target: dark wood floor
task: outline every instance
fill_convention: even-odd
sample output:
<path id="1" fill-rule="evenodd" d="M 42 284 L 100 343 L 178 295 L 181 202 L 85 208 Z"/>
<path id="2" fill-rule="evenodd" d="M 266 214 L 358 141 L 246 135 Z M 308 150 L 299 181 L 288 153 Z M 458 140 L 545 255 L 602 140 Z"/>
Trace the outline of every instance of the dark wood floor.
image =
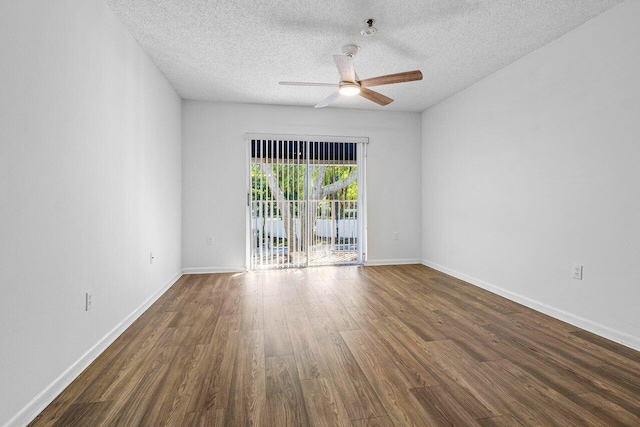
<path id="1" fill-rule="evenodd" d="M 345 267 L 232 274 L 192 275 L 184 276 L 142 316 L 33 422 L 34 426 L 52 425 L 175 426 L 329 426 L 415 426 L 640 425 L 640 353 L 629 349 L 422 266 L 391 266 L 383 267 Z"/>

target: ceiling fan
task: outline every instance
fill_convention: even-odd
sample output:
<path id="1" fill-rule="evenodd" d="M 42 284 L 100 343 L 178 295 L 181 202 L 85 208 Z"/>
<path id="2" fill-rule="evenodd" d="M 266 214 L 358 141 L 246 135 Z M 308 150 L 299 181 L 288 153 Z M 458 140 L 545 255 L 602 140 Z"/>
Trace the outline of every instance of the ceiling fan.
<path id="1" fill-rule="evenodd" d="M 339 90 L 330 95 L 315 106 L 315 108 L 320 108 L 325 107 L 336 100 L 342 95 L 347 96 L 359 95 L 382 106 L 387 105 L 394 100 L 368 88 L 373 86 L 377 86 L 391 84 L 422 80 L 423 76 L 421 71 L 417 70 L 382 76 L 360 80 L 355 72 L 353 62 L 353 57 L 357 52 L 359 48 L 355 45 L 347 45 L 342 48 L 343 55 L 333 55 L 334 61 L 338 69 L 340 77 L 340 82 L 336 84 L 328 83 L 288 82 L 279 82 L 280 85 L 307 86 L 320 86 L 335 87 Z"/>

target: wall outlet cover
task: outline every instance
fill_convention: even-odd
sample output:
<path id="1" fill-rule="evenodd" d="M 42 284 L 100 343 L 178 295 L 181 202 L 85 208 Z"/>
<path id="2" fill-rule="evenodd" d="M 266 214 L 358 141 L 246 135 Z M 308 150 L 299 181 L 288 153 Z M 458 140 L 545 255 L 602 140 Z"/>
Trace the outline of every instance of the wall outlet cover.
<path id="1" fill-rule="evenodd" d="M 572 277 L 577 280 L 582 280 L 583 271 L 583 267 L 581 264 L 575 263 L 574 263 L 572 267 Z"/>
<path id="2" fill-rule="evenodd" d="M 93 305 L 93 292 L 92 290 L 88 290 L 85 294 L 85 311 L 88 311 L 92 309 Z"/>

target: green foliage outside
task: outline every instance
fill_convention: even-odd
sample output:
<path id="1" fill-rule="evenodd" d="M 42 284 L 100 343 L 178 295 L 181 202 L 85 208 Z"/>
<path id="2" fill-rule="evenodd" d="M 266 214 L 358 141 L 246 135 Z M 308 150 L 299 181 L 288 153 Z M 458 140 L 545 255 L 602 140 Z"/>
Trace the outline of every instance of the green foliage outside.
<path id="1" fill-rule="evenodd" d="M 272 168 L 278 179 L 279 186 L 287 200 L 306 200 L 305 190 L 306 166 L 298 165 L 273 165 Z M 261 169 L 259 164 L 252 164 L 251 168 L 252 194 L 252 200 L 260 200 L 264 201 L 275 200 L 274 196 Z M 356 170 L 357 166 L 353 165 L 345 166 L 327 166 L 324 170 L 324 177 L 321 184 L 325 186 L 347 178 L 350 174 Z M 358 197 L 357 185 L 357 181 L 354 181 L 345 188 L 334 193 L 333 199 L 338 200 L 348 200 L 357 201 Z M 310 187 L 317 181 L 317 176 L 321 169 L 316 166 L 310 166 L 314 169 L 311 174 Z"/>

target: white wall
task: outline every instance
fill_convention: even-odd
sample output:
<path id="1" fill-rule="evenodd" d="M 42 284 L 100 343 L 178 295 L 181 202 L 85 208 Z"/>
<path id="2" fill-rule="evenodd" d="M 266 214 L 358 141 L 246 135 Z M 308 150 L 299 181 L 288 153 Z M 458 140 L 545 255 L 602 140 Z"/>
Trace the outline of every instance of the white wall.
<path id="1" fill-rule="evenodd" d="M 245 265 L 246 179 L 246 147 L 244 132 L 351 136 L 369 136 L 367 167 L 368 218 L 368 257 L 371 262 L 420 262 L 420 115 L 416 113 L 385 112 L 356 110 L 213 103 L 183 101 L 183 266 L 186 271 L 208 271 L 242 269 Z M 215 236 L 215 246 L 207 246 L 207 235 Z M 399 232 L 399 240 L 393 240 L 393 234 Z"/>
<path id="2" fill-rule="evenodd" d="M 640 101 L 640 1 L 629 0 L 422 114 L 423 236 L 422 253 L 425 263 L 499 292 L 618 341 L 640 348 L 640 269 Z M 571 279 L 572 262 L 584 263 L 584 281 Z"/>
<path id="3" fill-rule="evenodd" d="M 12 423 L 20 424 L 60 391 L 60 387 L 94 354 L 90 349 L 116 328 L 136 309 L 174 280 L 181 267 L 181 102 L 179 97 L 102 0 L 65 0 L 53 1 L 0 1 L 0 426 L 14 418 Z M 84 290 L 94 289 L 94 309 L 84 311 Z M 150 249 L 157 254 L 156 264 L 149 265 Z M 71 367 L 67 375 L 55 380 Z M 45 393 L 30 403 L 41 391 Z"/>

